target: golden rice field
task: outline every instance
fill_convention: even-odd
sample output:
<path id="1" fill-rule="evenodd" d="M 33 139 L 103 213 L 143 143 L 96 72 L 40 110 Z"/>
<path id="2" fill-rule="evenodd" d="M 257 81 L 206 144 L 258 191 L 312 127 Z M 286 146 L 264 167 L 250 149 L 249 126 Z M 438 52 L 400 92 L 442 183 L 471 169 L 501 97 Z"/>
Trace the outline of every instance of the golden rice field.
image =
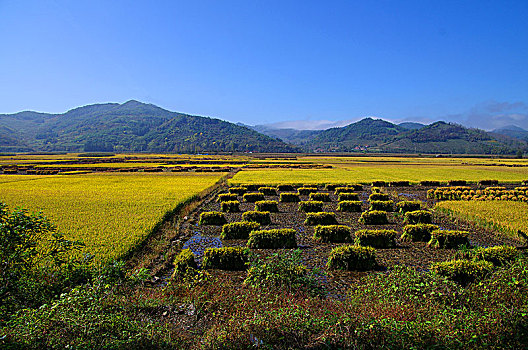
<path id="1" fill-rule="evenodd" d="M 500 231 L 508 233 L 515 236 L 518 230 L 528 233 L 528 203 L 523 202 L 503 201 L 444 201 L 436 204 L 436 209 L 448 212 L 454 216 L 469 221 L 476 222 L 482 225 L 496 229 Z"/>
<path id="2" fill-rule="evenodd" d="M 94 174 L 63 176 L 0 175 L 0 200 L 12 207 L 19 206 L 34 211 L 41 211 L 56 224 L 59 229 L 69 238 L 83 241 L 86 245 L 85 251 L 95 255 L 94 262 L 98 263 L 110 261 L 120 257 L 145 238 L 166 213 L 175 208 L 177 204 L 211 186 L 221 178 L 222 173 L 209 174 L 205 173 L 194 174 L 148 173 L 121 174 L 110 173 L 106 174 Z"/>
<path id="3" fill-rule="evenodd" d="M 239 172 L 229 181 L 234 184 L 264 183 L 268 184 L 291 183 L 327 183 L 336 182 L 351 183 L 355 182 L 364 183 L 370 183 L 374 181 L 406 181 L 417 182 L 426 180 L 435 181 L 462 180 L 475 182 L 481 180 L 492 179 L 504 182 L 520 182 L 528 179 L 528 167 L 480 166 L 473 166 L 455 165 L 451 166 L 441 165 L 416 165 L 394 164 L 369 164 L 357 165 L 343 164 L 332 169 L 249 169 Z"/>

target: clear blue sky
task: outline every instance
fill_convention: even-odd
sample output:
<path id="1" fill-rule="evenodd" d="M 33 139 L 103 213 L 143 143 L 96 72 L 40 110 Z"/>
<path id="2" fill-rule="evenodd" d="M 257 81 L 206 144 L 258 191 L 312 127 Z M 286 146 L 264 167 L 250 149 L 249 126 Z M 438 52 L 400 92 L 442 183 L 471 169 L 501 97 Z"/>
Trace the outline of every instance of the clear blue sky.
<path id="1" fill-rule="evenodd" d="M 516 120 L 528 128 L 528 1 L 351 1 L 198 1 L 122 1 L 0 0 L 0 113 L 34 110 L 48 112 L 62 112 L 77 106 L 100 102 L 123 102 L 133 98 L 172 110 L 253 124 L 270 123 L 290 120 L 319 121 L 354 120 L 368 115 L 391 120 L 425 120 L 448 119 L 489 128 L 490 118 Z"/>

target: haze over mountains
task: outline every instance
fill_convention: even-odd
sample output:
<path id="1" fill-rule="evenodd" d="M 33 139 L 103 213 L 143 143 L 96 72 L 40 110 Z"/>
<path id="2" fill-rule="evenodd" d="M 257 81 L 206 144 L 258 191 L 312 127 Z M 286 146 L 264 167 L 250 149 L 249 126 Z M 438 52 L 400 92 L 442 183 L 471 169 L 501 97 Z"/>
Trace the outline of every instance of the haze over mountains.
<path id="1" fill-rule="evenodd" d="M 278 129 L 263 125 L 251 126 L 236 124 L 217 119 L 172 112 L 153 105 L 132 100 L 122 104 L 115 103 L 97 104 L 80 107 L 61 114 L 52 114 L 27 111 L 13 114 L 0 114 L 0 152 L 50 152 L 57 151 L 80 152 L 101 151 L 124 152 L 160 152 L 191 153 L 224 152 L 368 152 L 466 154 L 514 154 L 520 150 L 524 152 L 528 150 L 528 131 L 514 126 L 502 128 L 489 132 L 440 121 L 427 125 L 409 122 L 398 124 L 379 119 L 367 118 L 345 126 L 321 130 Z"/>

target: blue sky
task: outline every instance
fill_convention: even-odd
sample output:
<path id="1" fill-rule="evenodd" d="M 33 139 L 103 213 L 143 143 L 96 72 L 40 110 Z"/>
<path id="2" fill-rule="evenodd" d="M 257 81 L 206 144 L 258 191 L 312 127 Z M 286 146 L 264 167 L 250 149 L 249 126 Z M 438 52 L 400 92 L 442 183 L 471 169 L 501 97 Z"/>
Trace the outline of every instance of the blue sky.
<path id="1" fill-rule="evenodd" d="M 104 1 L 0 0 L 0 113 L 33 110 L 58 113 L 82 105 L 101 102 L 123 102 L 132 99 L 155 104 L 170 110 L 252 124 L 289 122 L 288 126 L 307 127 L 341 124 L 370 116 L 396 121 L 413 120 L 426 122 L 441 119 L 489 129 L 507 123 L 528 128 L 528 1 L 263 1 Z"/>

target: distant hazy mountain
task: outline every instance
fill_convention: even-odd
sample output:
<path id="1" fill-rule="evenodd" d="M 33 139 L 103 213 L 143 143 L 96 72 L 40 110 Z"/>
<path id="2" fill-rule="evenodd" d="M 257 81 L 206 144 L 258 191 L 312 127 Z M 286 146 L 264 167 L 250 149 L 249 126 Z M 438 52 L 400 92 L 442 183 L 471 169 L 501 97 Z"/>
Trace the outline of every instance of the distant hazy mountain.
<path id="1" fill-rule="evenodd" d="M 224 121 L 216 119 L 171 112 L 151 104 L 146 104 L 133 100 L 122 104 L 112 103 L 90 105 L 73 109 L 63 114 L 51 114 L 31 112 L 24 112 L 0 115 L 0 151 L 134 151 L 192 153 L 205 152 L 227 152 L 231 151 L 242 152 L 296 152 L 296 148 L 281 141 L 259 133 L 253 130 Z"/>
<path id="2" fill-rule="evenodd" d="M 510 126 L 505 126 L 498 129 L 493 130 L 492 133 L 504 135 L 514 138 L 522 140 L 528 140 L 528 131 L 524 129 L 514 125 L 508 125 Z"/>
<path id="3" fill-rule="evenodd" d="M 413 130 L 420 129 L 426 125 L 424 124 L 423 124 L 415 122 L 404 122 L 397 125 L 406 129 Z"/>

